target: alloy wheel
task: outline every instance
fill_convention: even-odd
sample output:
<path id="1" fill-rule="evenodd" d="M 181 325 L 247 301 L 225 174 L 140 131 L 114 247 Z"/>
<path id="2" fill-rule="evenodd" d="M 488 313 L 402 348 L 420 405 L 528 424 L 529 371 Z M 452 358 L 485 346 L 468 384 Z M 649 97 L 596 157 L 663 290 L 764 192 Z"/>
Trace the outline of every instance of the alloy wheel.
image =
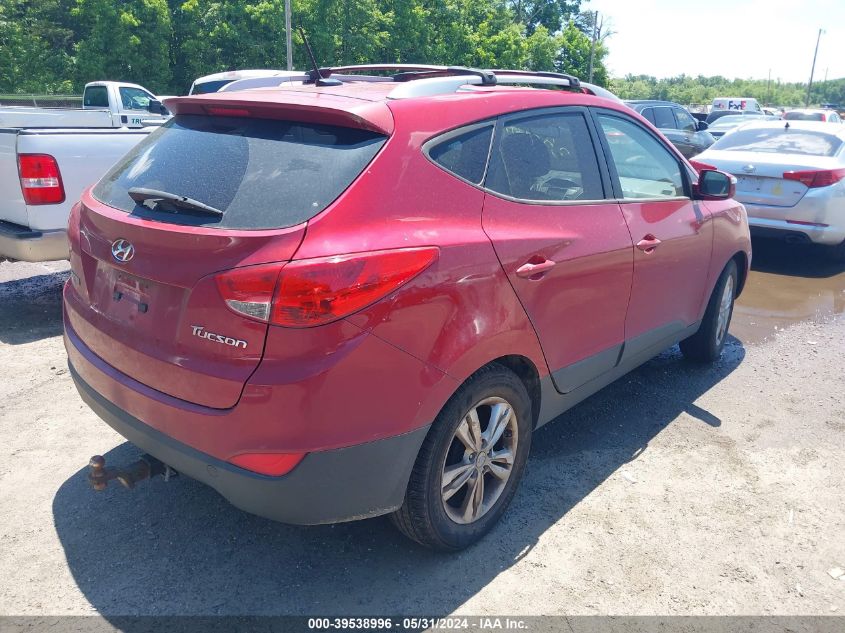
<path id="1" fill-rule="evenodd" d="M 500 397 L 489 397 L 472 406 L 456 429 L 443 463 L 441 478 L 441 494 L 443 506 L 448 517 L 457 524 L 470 524 L 481 518 L 493 508 L 503 492 L 512 473 L 518 442 L 518 428 L 516 412 L 510 403 Z"/>

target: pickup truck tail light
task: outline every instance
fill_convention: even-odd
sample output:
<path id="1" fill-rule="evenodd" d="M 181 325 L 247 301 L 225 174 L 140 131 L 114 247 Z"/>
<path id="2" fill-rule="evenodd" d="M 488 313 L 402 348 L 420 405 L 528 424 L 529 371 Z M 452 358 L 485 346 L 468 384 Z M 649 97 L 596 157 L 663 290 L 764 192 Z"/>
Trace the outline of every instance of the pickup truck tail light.
<path id="1" fill-rule="evenodd" d="M 783 179 L 790 180 L 799 181 L 809 188 L 825 187 L 835 184 L 845 178 L 845 167 L 840 169 L 824 170 L 790 171 L 783 174 Z"/>
<path id="2" fill-rule="evenodd" d="M 229 309 L 256 320 L 287 327 L 311 327 L 331 322 L 350 315 L 383 298 L 423 271 L 437 259 L 439 251 L 435 246 L 378 251 L 301 260 L 291 262 L 238 268 L 217 275 L 216 280 L 218 290 Z"/>
<path id="3" fill-rule="evenodd" d="M 38 205 L 62 203 L 65 199 L 65 193 L 59 168 L 56 159 L 52 156 L 44 154 L 19 154 L 18 163 L 21 188 L 26 205 Z"/>

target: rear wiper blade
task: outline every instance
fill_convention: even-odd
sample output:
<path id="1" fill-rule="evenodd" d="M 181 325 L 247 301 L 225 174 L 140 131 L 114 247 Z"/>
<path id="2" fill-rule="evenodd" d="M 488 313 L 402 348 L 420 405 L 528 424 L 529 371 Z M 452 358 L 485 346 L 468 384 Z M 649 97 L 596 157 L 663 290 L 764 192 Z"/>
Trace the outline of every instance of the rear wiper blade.
<path id="1" fill-rule="evenodd" d="M 148 201 L 169 203 L 176 207 L 182 208 L 222 217 L 225 213 L 221 210 L 188 197 L 160 190 L 137 187 L 133 187 L 128 190 L 128 194 L 138 205 Z"/>

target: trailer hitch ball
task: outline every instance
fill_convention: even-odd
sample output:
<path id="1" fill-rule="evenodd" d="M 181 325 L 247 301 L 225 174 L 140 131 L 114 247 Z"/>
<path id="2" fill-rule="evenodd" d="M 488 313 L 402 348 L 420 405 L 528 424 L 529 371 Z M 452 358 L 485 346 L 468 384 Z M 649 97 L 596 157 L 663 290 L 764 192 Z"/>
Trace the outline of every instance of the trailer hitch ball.
<path id="1" fill-rule="evenodd" d="M 138 460 L 128 465 L 121 467 L 107 467 L 105 459 L 102 455 L 94 455 L 89 462 L 88 480 L 94 490 L 101 491 L 106 489 L 109 481 L 116 480 L 128 489 L 132 489 L 137 482 L 160 475 L 165 475 L 167 480 L 174 472 L 170 467 L 153 457 L 145 454 Z"/>

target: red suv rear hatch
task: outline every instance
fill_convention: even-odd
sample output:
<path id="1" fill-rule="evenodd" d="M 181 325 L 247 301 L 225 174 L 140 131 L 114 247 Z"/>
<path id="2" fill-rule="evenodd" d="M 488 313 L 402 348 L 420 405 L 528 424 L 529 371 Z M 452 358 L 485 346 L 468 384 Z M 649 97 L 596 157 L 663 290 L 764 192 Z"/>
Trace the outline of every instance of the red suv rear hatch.
<path id="1" fill-rule="evenodd" d="M 298 106 L 287 121 L 283 104 L 272 112 L 278 119 L 268 119 L 266 106 L 256 113 L 240 103 L 239 109 L 216 110 L 215 115 L 197 114 L 199 102 L 214 108 L 214 102 L 191 99 L 187 114 L 178 113 L 169 123 L 143 141 L 83 197 L 81 208 L 71 216 L 71 261 L 74 290 L 67 305 L 69 325 L 89 349 L 118 370 L 156 390 L 193 403 L 216 408 L 235 406 L 245 383 L 261 359 L 268 325 L 228 309 L 215 278 L 222 270 L 290 260 L 302 242 L 306 221 L 330 205 L 364 170 L 387 138 L 358 116 L 335 110 L 329 118 L 319 109 L 310 113 L 318 122 L 306 122 L 308 110 Z"/>

